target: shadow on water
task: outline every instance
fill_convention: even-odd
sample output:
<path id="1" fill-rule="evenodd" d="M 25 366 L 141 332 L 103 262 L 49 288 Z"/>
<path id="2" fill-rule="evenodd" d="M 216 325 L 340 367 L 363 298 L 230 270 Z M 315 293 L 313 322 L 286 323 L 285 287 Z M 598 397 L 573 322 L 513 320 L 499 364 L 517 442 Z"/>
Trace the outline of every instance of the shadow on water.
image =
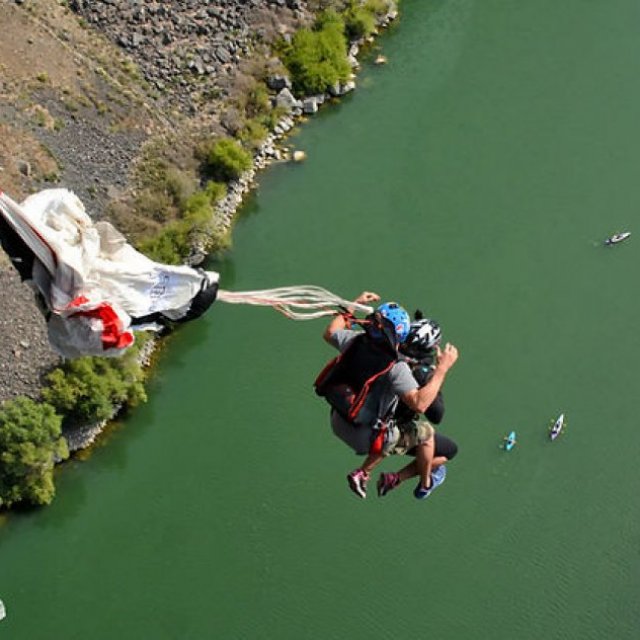
<path id="1" fill-rule="evenodd" d="M 253 190 L 248 194 L 246 195 L 242 205 L 237 212 L 234 222 L 245 220 L 260 214 L 260 207 L 257 194 L 255 190 Z"/>
<path id="2" fill-rule="evenodd" d="M 213 270 L 220 274 L 220 289 L 230 289 L 234 286 L 236 278 L 236 267 L 234 259 L 230 253 L 225 253 L 209 257 L 205 263 L 204 268 L 207 270 Z M 215 308 L 218 303 L 216 302 L 211 309 L 215 311 Z"/>

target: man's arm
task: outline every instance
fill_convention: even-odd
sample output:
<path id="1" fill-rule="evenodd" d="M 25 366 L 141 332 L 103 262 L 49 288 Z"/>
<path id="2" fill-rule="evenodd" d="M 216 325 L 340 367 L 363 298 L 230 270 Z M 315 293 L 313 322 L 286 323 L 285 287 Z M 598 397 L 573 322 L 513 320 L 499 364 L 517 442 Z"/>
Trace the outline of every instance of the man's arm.
<path id="1" fill-rule="evenodd" d="M 443 384 L 448 371 L 454 364 L 458 357 L 458 349 L 453 345 L 447 343 L 442 351 L 438 347 L 438 363 L 430 380 L 423 386 L 412 390 L 404 394 L 401 399 L 410 409 L 419 413 L 423 413 L 432 404 Z"/>
<path id="2" fill-rule="evenodd" d="M 334 316 L 329 324 L 325 329 L 323 334 L 323 338 L 326 342 L 331 343 L 331 336 L 337 331 L 348 328 L 348 320 L 343 314 L 339 314 Z M 366 291 L 360 294 L 355 300 L 356 303 L 363 304 L 380 300 L 380 296 L 375 293 Z"/>

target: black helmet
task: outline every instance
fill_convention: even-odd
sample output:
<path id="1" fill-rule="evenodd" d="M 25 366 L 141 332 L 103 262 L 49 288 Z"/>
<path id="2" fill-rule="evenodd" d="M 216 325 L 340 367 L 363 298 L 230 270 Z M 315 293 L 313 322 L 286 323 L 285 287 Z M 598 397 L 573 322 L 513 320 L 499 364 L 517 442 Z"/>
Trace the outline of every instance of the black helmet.
<path id="1" fill-rule="evenodd" d="M 413 321 L 410 326 L 408 335 L 402 347 L 402 352 L 407 355 L 414 358 L 419 359 L 426 357 L 432 352 L 435 347 L 439 345 L 442 335 L 441 329 L 439 325 L 435 320 L 429 319 L 419 319 Z"/>

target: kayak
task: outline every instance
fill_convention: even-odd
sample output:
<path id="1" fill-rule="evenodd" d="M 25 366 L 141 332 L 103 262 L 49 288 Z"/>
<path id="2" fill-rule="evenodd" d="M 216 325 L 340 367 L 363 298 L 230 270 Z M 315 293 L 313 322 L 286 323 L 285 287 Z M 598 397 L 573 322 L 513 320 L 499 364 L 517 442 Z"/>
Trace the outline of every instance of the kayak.
<path id="1" fill-rule="evenodd" d="M 516 443 L 516 433 L 515 431 L 511 431 L 507 437 L 505 437 L 504 442 L 504 449 L 507 451 L 511 451 L 515 445 Z"/>
<path id="2" fill-rule="evenodd" d="M 611 236 L 605 240 L 604 245 L 610 245 L 617 244 L 625 240 L 630 237 L 631 233 L 629 232 L 623 232 L 621 233 L 617 233 Z"/>
<path id="3" fill-rule="evenodd" d="M 552 441 L 556 439 L 561 433 L 564 426 L 564 414 L 560 414 L 560 416 L 556 420 L 551 428 L 549 432 L 549 436 Z"/>

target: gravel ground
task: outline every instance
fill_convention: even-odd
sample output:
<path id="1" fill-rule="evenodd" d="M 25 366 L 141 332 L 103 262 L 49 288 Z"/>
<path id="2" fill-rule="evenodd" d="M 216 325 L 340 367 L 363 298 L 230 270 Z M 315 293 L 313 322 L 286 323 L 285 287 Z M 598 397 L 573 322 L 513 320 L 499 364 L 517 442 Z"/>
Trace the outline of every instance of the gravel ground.
<path id="1" fill-rule="evenodd" d="M 34 305 L 33 295 L 29 287 L 21 283 L 19 277 L 12 268 L 5 268 L 0 271 L 0 352 L 2 356 L 0 363 L 0 400 L 6 400 L 21 395 L 37 398 L 42 374 L 59 362 L 59 358 L 49 347 L 44 319 Z"/>

